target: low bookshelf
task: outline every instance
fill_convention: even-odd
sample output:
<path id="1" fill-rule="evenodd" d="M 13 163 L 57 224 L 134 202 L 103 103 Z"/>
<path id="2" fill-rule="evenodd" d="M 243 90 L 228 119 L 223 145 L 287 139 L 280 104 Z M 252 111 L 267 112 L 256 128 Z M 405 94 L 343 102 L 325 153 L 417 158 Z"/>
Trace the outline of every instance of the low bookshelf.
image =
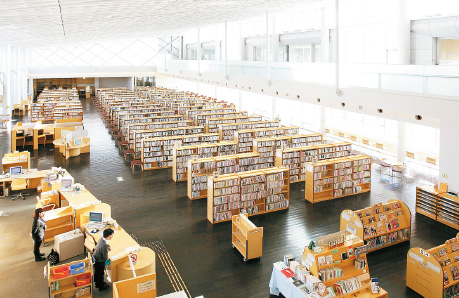
<path id="1" fill-rule="evenodd" d="M 253 224 L 248 218 L 248 214 L 239 214 L 232 216 L 232 247 L 237 249 L 243 256 L 243 260 L 246 261 L 250 259 L 260 258 L 262 256 L 263 238 L 263 227 L 258 227 Z"/>
<path id="2" fill-rule="evenodd" d="M 336 241 L 332 240 L 333 245 L 326 243 L 320 246 L 320 251 L 315 251 L 306 246 L 303 253 L 303 264 L 316 279 L 312 278 L 305 273 L 304 279 L 300 278 L 304 283 L 317 283 L 318 291 L 323 291 L 323 296 L 332 293 L 339 297 L 344 297 L 348 298 L 353 297 L 387 297 L 388 295 L 386 291 L 381 288 L 379 293 L 372 293 L 371 288 L 370 277 L 365 247 L 363 240 L 353 235 L 346 235 L 345 231 L 329 235 L 323 236 L 324 237 L 330 236 L 330 239 L 338 239 L 342 246 L 335 246 Z M 338 237 L 333 236 L 337 234 Z"/>
<path id="3" fill-rule="evenodd" d="M 371 191 L 371 157 L 363 155 L 359 155 L 343 158 L 338 158 L 311 163 L 306 164 L 305 199 L 309 202 L 314 203 L 366 192 Z"/>
<path id="4" fill-rule="evenodd" d="M 410 249 L 407 255 L 406 286 L 413 290 L 424 297 L 442 297 L 449 298 L 456 297 L 459 292 L 459 233 L 453 238 L 448 240 L 442 245 L 429 249 L 414 247 Z"/>
<path id="5" fill-rule="evenodd" d="M 420 186 L 416 188 L 416 212 L 453 228 L 459 231 L 459 197 L 448 194 L 445 189 L 444 191 L 432 186 Z"/>
<path id="6" fill-rule="evenodd" d="M 384 248 L 410 240 L 411 232 L 411 212 L 405 203 L 399 200 L 392 199 L 385 203 L 379 203 L 367 208 L 355 211 L 347 210 L 342 211 L 340 221 L 340 229 L 349 231 L 363 239 L 368 247 L 368 252 L 370 252 Z"/>
<path id="7" fill-rule="evenodd" d="M 244 172 L 218 176 L 209 176 L 207 182 L 208 186 L 207 215 L 208 220 L 213 224 L 231 220 L 232 216 L 242 213 L 247 213 L 249 216 L 282 210 L 289 208 L 289 203 L 290 193 L 289 188 L 288 169 L 284 168 L 274 167 L 266 169 Z"/>
<path id="8" fill-rule="evenodd" d="M 93 279 L 93 266 L 91 260 L 89 253 L 85 259 L 64 264 L 53 266 L 48 262 L 47 270 L 49 291 L 49 297 L 81 297 L 88 298 L 92 297 L 93 289 L 92 283 Z"/>

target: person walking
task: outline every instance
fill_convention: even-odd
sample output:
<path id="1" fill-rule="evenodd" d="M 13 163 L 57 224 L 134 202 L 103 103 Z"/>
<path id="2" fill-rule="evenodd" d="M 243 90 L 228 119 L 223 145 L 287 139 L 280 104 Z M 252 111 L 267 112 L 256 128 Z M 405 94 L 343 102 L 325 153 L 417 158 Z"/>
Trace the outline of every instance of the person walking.
<path id="1" fill-rule="evenodd" d="M 42 208 L 39 208 L 35 210 L 34 220 L 33 221 L 32 230 L 29 236 L 33 238 L 34 242 L 34 248 L 33 252 L 35 256 L 35 261 L 42 261 L 46 260 L 43 253 L 40 253 L 40 247 L 43 241 L 45 233 L 46 227 L 47 229 L 46 223 L 44 219 L 44 212 Z"/>
<path id="2" fill-rule="evenodd" d="M 96 288 L 99 288 L 99 292 L 105 290 L 109 288 L 109 285 L 105 283 L 104 278 L 104 273 L 106 262 L 109 260 L 108 253 L 110 250 L 110 246 L 107 241 L 111 240 L 114 235 L 114 231 L 109 228 L 103 231 L 103 237 L 99 239 L 96 246 L 95 246 L 93 255 L 95 260 L 94 269 L 94 279 Z"/>

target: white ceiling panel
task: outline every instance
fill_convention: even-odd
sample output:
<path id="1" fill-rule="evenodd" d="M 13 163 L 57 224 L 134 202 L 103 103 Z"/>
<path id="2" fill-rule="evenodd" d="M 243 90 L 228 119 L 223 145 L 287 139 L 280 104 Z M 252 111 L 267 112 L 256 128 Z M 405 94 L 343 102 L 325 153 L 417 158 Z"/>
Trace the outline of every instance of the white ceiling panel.
<path id="1" fill-rule="evenodd" d="M 127 37 L 158 36 L 169 34 L 175 34 L 182 30 L 229 21 L 244 20 L 264 15 L 266 11 L 279 12 L 302 6 L 315 1 L 294 0 L 149 0 L 0 0 L 0 43 L 7 43 L 13 46 L 30 47 L 41 47 L 51 45 L 74 44 Z"/>

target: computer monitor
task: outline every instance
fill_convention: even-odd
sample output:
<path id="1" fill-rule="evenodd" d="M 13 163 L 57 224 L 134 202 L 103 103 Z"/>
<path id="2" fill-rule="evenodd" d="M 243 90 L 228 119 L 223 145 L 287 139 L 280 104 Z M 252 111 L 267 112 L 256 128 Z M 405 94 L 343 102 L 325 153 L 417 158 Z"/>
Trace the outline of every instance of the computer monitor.
<path id="1" fill-rule="evenodd" d="M 82 140 L 80 137 L 79 139 L 75 139 L 74 141 L 74 145 L 77 146 L 82 144 Z"/>
<path id="2" fill-rule="evenodd" d="M 90 210 L 89 215 L 89 222 L 102 222 L 103 220 L 103 213 L 101 212 L 91 212 Z"/>
<path id="3" fill-rule="evenodd" d="M 19 166 L 15 167 L 11 167 L 10 170 L 10 174 L 13 175 L 18 175 L 22 173 L 22 166 Z"/>
<path id="4" fill-rule="evenodd" d="M 73 179 L 71 178 L 62 178 L 61 181 L 61 188 L 71 188 L 73 183 Z"/>

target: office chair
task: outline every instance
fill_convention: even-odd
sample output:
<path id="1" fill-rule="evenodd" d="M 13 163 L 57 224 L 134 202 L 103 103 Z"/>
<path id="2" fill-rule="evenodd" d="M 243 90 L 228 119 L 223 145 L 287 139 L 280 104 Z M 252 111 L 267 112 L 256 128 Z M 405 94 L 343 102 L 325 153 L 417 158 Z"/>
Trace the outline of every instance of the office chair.
<path id="1" fill-rule="evenodd" d="M 21 199 L 25 200 L 25 196 L 29 196 L 31 194 L 27 193 L 23 193 L 22 190 L 24 190 L 28 188 L 28 182 L 27 180 L 22 178 L 17 178 L 19 179 L 14 179 L 11 184 L 11 190 L 14 191 L 19 191 L 21 192 L 17 195 L 12 195 L 12 199 L 13 201 L 16 199 Z"/>

